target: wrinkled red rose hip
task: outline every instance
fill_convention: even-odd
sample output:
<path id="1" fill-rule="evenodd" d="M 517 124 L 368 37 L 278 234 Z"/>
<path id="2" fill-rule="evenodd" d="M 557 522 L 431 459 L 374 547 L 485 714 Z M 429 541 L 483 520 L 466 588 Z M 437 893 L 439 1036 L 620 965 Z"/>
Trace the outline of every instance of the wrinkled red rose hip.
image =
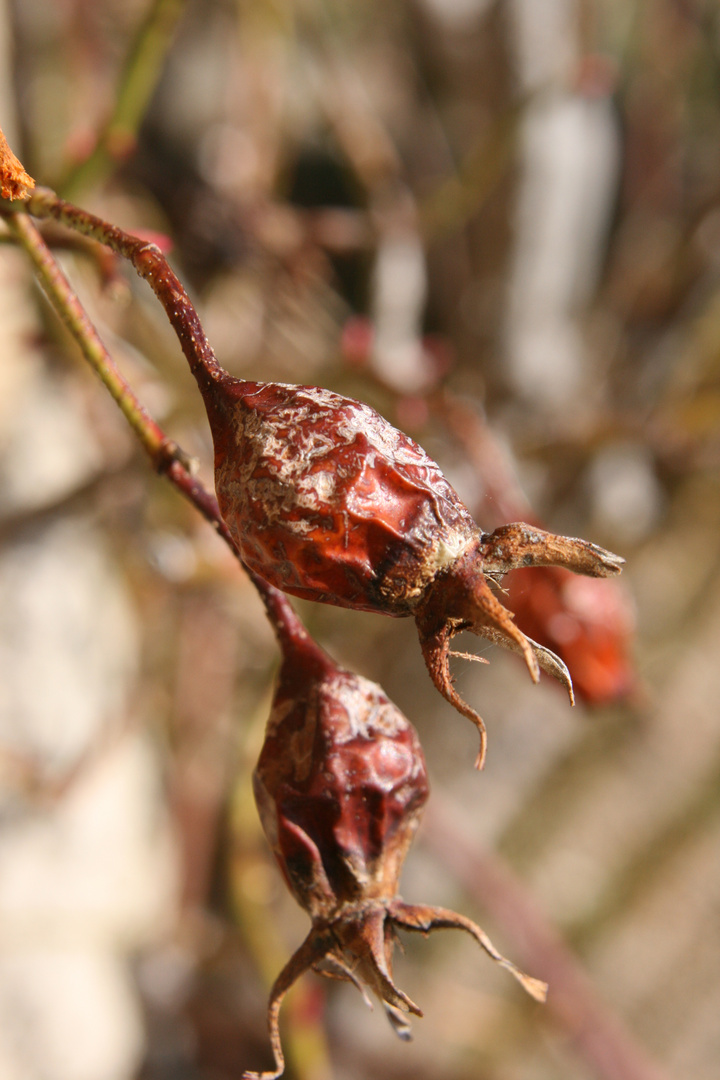
<path id="1" fill-rule="evenodd" d="M 255 795 L 263 827 L 290 890 L 312 919 L 311 932 L 278 977 L 271 992 L 268 1019 L 276 1070 L 261 1075 L 266 1080 L 280 1076 L 285 1066 L 277 1025 L 281 1000 L 294 981 L 307 969 L 353 982 L 367 998 L 366 987 L 380 999 L 395 1030 L 404 1039 L 411 1035 L 406 1013 L 421 1015 L 420 1009 L 392 981 L 392 953 L 397 928 L 427 933 L 434 928 L 454 927 L 466 930 L 538 1000 L 544 1000 L 547 985 L 524 974 L 499 954 L 482 930 L 469 920 L 446 909 L 406 904 L 397 894 L 400 872 L 429 793 L 424 757 L 414 728 L 377 685 L 338 667 L 309 637 L 284 645 L 284 660 L 263 747 L 254 776 Z"/>
<path id="2" fill-rule="evenodd" d="M 463 629 L 522 653 L 535 682 L 542 667 L 572 690 L 568 670 L 558 657 L 522 634 L 486 579 L 518 567 L 556 565 L 593 577 L 617 574 L 624 560 L 584 540 L 556 536 L 520 522 L 484 534 L 434 461 L 412 439 L 398 431 L 369 406 L 317 387 L 244 382 L 219 370 L 199 378 L 214 438 L 216 490 L 221 510 L 248 566 L 270 583 L 293 595 L 355 609 L 415 618 L 425 661 L 434 683 L 447 700 L 478 726 L 482 740 L 477 764 L 484 762 L 485 734 L 482 718 L 454 691 L 449 670 L 450 640 Z"/>

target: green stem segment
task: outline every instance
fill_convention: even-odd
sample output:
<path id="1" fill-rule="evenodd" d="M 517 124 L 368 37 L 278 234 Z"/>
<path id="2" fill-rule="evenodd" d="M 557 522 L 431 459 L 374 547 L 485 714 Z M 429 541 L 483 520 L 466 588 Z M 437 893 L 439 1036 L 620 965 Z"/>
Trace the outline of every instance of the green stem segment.
<path id="1" fill-rule="evenodd" d="M 7 225 L 33 263 L 39 282 L 57 312 L 79 345 L 85 358 L 101 379 L 156 466 L 162 472 L 177 454 L 177 449 L 146 411 L 119 371 L 66 277 L 40 234 L 28 215 L 23 212 L 5 216 Z"/>

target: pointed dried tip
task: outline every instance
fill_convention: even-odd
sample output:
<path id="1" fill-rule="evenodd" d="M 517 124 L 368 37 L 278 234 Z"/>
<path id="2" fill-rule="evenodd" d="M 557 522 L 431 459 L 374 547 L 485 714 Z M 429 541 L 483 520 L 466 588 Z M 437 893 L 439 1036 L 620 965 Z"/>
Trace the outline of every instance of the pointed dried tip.
<path id="1" fill-rule="evenodd" d="M 287 992 L 303 973 L 321 961 L 332 946 L 332 940 L 317 932 L 314 927 L 284 967 L 276 979 L 271 990 L 268 1006 L 268 1031 L 275 1064 L 275 1070 L 263 1072 L 245 1071 L 242 1080 L 278 1080 L 284 1074 L 285 1062 L 279 1031 L 279 1015 L 282 1002 Z"/>
<path id="2" fill-rule="evenodd" d="M 571 675 L 567 667 L 560 657 L 549 649 L 541 645 L 525 635 L 523 635 L 528 646 L 531 650 L 537 663 L 541 669 L 561 683 L 567 691 L 571 705 L 575 705 L 575 698 Z M 480 631 L 476 631 L 479 635 L 492 642 L 525 656 L 525 651 L 518 646 L 514 639 L 510 639 L 500 632 L 490 628 L 485 628 Z"/>
<path id="3" fill-rule="evenodd" d="M 397 1032 L 399 1018 L 408 1012 L 422 1018 L 422 1010 L 402 991 L 393 982 L 391 968 L 391 947 L 386 940 L 386 929 L 387 911 L 383 905 L 365 911 L 359 919 L 355 919 L 344 926 L 335 924 L 334 933 L 337 940 L 342 943 L 342 948 L 353 956 L 356 962 L 355 970 L 357 975 L 376 995 L 382 1003 Z M 399 1027 L 409 1029 L 406 1022 Z"/>
<path id="4" fill-rule="evenodd" d="M 549 987 L 547 983 L 516 970 L 514 973 L 516 977 L 525 990 L 536 1000 L 542 1003 L 546 1002 Z"/>
<path id="5" fill-rule="evenodd" d="M 497 950 L 485 932 L 476 924 L 466 917 L 444 908 L 421 905 L 409 905 L 400 900 L 395 900 L 389 907 L 389 915 L 396 924 L 404 929 L 426 933 L 430 932 L 434 929 L 449 928 L 463 929 L 475 939 L 492 959 L 511 974 L 534 999 L 543 1002 L 547 999 L 548 983 L 526 974 Z"/>
<path id="6" fill-rule="evenodd" d="M 352 970 L 338 956 L 327 956 L 313 969 L 319 974 L 326 977 L 349 981 L 358 991 L 361 995 L 365 1004 L 370 1011 L 374 1011 L 374 1004 L 366 988 Z"/>
<path id="7" fill-rule="evenodd" d="M 449 644 L 453 631 L 446 627 L 428 638 L 421 637 L 421 648 L 425 662 L 434 685 L 446 700 L 477 727 L 480 738 L 480 745 L 475 764 L 476 769 L 481 770 L 484 766 L 487 748 L 487 736 L 485 724 L 480 716 L 454 689 L 449 667 Z"/>
<path id="8" fill-rule="evenodd" d="M 480 547 L 483 571 L 487 574 L 508 572 L 513 569 L 535 566 L 559 566 L 576 573 L 594 577 L 605 577 L 614 576 L 620 572 L 625 560 L 621 557 L 599 546 L 578 538 L 560 536 L 521 522 L 506 524 L 490 534 L 482 535 Z"/>
<path id="9" fill-rule="evenodd" d="M 412 1026 L 406 1015 L 393 1006 L 384 1001 L 385 1011 L 389 1021 L 396 1035 L 403 1041 L 412 1041 Z"/>
<path id="10" fill-rule="evenodd" d="M 540 667 L 564 686 L 568 694 L 570 705 L 575 706 L 575 695 L 571 676 L 569 670 L 563 660 L 551 650 L 528 638 L 534 651 Z"/>

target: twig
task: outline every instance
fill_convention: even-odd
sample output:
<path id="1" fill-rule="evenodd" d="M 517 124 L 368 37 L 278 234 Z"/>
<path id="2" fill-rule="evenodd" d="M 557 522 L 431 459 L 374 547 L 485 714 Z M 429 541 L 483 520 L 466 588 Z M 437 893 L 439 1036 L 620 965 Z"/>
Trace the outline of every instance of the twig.
<path id="1" fill-rule="evenodd" d="M 151 458 L 156 469 L 162 473 L 178 454 L 177 447 L 167 439 L 155 421 L 151 418 L 121 375 L 64 274 L 38 230 L 26 214 L 19 213 L 6 216 L 7 225 L 32 261 L 41 285 L 73 336 L 78 342 L 86 359 L 101 378 Z"/>
<path id="2" fill-rule="evenodd" d="M 241 556 L 221 515 L 216 499 L 192 473 L 188 457 L 147 412 L 117 367 L 69 282 L 34 224 L 25 212 L 6 214 L 6 224 L 31 259 L 39 281 L 49 300 L 78 343 L 84 356 L 101 379 L 120 408 L 158 473 L 165 476 L 200 512 L 226 543 L 243 566 Z M 307 632 L 285 595 L 244 567 L 261 596 L 281 647 L 308 637 Z M 193 356 L 198 352 L 209 351 L 210 357 L 204 356 L 202 370 L 212 362 L 219 369 L 192 305 L 174 274 L 167 268 L 170 279 L 167 289 L 178 293 L 178 304 L 171 318 L 179 337 L 178 323 Z M 132 251 L 141 265 L 150 248 L 150 255 L 167 265 L 155 245 L 127 236 L 126 251 Z M 118 234 L 121 239 L 127 235 L 102 222 L 104 228 Z M 77 211 L 94 222 L 101 220 Z"/>
<path id="3" fill-rule="evenodd" d="M 61 199 L 48 188 L 37 188 L 27 206 L 30 213 L 40 218 L 50 218 L 81 234 L 104 244 L 131 263 L 139 275 L 148 281 L 163 306 L 174 329 L 193 374 L 201 387 L 221 378 L 224 374 L 207 339 L 196 311 L 185 290 L 157 245 L 135 236 L 72 204 Z"/>

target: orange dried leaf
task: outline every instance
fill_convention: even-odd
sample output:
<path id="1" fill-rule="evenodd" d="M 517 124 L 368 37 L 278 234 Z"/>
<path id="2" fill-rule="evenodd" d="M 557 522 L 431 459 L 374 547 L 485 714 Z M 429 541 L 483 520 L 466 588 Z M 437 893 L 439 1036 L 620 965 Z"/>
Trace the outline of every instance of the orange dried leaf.
<path id="1" fill-rule="evenodd" d="M 0 193 L 3 199 L 14 200 L 27 200 L 35 186 L 35 181 L 24 169 L 22 165 L 10 148 L 1 129 L 0 130 Z"/>

